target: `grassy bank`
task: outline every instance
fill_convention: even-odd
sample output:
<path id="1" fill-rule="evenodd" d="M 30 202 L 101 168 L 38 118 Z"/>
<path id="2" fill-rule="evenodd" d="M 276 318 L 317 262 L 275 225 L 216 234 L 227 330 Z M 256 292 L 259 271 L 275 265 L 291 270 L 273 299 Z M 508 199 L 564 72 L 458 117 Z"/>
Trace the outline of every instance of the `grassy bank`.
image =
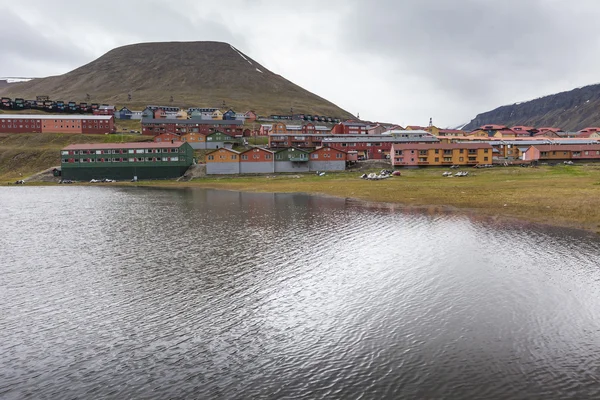
<path id="1" fill-rule="evenodd" d="M 60 150 L 67 145 L 74 143 L 107 143 L 118 142 L 147 141 L 149 137 L 143 137 L 139 135 L 84 135 L 62 134 L 0 134 L 0 182 L 6 182 L 28 176 L 50 167 L 60 165 Z"/>
<path id="2" fill-rule="evenodd" d="M 443 169 L 404 170 L 401 177 L 396 177 L 381 181 L 366 181 L 358 178 L 359 174 L 355 172 L 333 173 L 320 177 L 309 175 L 266 177 L 262 176 L 205 178 L 184 183 L 174 182 L 162 182 L 159 186 L 176 187 L 184 186 L 262 192 L 300 192 L 330 195 L 371 201 L 397 203 L 414 206 L 448 206 L 490 215 L 513 217 L 529 221 L 590 230 L 600 233 L 600 209 L 594 201 L 600 196 L 600 166 L 579 166 L 578 165 L 534 168 L 502 167 L 484 170 L 470 170 L 471 176 L 463 178 L 446 178 L 441 176 Z M 147 182 L 140 184 L 152 186 L 157 183 Z"/>

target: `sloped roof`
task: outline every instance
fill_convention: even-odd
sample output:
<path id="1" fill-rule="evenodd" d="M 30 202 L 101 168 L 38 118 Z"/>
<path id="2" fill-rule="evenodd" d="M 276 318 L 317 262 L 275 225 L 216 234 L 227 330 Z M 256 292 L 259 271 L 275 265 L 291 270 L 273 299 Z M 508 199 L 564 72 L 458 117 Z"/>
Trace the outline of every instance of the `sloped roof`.
<path id="1" fill-rule="evenodd" d="M 116 149 L 144 149 L 167 148 L 177 148 L 186 144 L 186 142 L 177 141 L 173 143 L 169 142 L 142 142 L 120 143 L 99 143 L 77 144 L 72 144 L 62 149 L 63 150 L 93 150 Z"/>

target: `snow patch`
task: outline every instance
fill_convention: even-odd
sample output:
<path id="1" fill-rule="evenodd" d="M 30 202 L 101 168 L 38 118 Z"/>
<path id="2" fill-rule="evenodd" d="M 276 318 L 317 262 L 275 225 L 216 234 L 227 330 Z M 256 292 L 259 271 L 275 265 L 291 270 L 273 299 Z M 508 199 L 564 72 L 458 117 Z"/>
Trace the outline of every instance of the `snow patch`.
<path id="1" fill-rule="evenodd" d="M 241 52 L 231 45 L 230 44 L 231 49 L 238 53 L 239 55 L 251 65 L 253 64 L 241 53 Z"/>
<path id="2" fill-rule="evenodd" d="M 31 80 L 34 78 L 20 78 L 4 77 L 0 77 L 0 80 L 5 80 L 8 82 L 6 83 L 11 83 L 26 82 Z"/>
<path id="3" fill-rule="evenodd" d="M 260 70 L 261 69 L 255 68 L 257 72 L 262 73 L 264 73 Z"/>

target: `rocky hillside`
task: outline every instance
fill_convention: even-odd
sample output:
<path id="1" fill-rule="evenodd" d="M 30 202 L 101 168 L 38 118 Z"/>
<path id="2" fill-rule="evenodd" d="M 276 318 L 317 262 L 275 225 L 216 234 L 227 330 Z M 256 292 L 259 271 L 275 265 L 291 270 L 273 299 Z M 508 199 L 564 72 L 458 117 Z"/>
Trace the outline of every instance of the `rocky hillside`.
<path id="1" fill-rule="evenodd" d="M 568 131 L 576 131 L 587 127 L 600 125 L 600 84 L 595 84 L 521 103 L 503 106 L 491 111 L 477 115 L 464 129 L 468 130 L 476 128 L 485 124 L 522 125 L 541 127 L 546 126 L 558 127 Z"/>
<path id="2" fill-rule="evenodd" d="M 242 112 L 252 109 L 260 114 L 289 113 L 291 107 L 298 113 L 315 114 L 350 119 L 351 114 L 332 103 L 310 92 L 274 73 L 229 44 L 218 42 L 163 42 L 130 45 L 114 49 L 92 62 L 63 75 L 16 83 L 0 89 L 0 96 L 33 98 L 37 95 L 48 95 L 54 100 L 107 103 L 138 108 L 151 104 L 190 106 L 221 107 L 224 101 L 226 107 Z"/>

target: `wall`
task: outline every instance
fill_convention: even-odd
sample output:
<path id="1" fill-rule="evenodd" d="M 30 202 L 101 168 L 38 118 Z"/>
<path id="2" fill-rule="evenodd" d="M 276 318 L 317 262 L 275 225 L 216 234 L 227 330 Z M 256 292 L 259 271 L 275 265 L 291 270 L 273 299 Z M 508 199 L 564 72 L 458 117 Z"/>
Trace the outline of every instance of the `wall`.
<path id="1" fill-rule="evenodd" d="M 309 160 L 309 171 L 345 171 L 346 162 L 344 161 L 317 161 Z"/>
<path id="2" fill-rule="evenodd" d="M 259 162 L 247 161 L 240 161 L 240 173 L 274 173 L 274 162 L 264 161 Z"/>
<path id="3" fill-rule="evenodd" d="M 309 162 L 302 162 L 280 161 L 275 161 L 274 165 L 275 171 L 273 172 L 280 173 L 294 173 L 309 172 Z"/>
<path id="4" fill-rule="evenodd" d="M 206 171 L 207 175 L 220 174 L 240 174 L 240 163 L 237 161 L 233 162 L 208 162 L 206 165 Z"/>

